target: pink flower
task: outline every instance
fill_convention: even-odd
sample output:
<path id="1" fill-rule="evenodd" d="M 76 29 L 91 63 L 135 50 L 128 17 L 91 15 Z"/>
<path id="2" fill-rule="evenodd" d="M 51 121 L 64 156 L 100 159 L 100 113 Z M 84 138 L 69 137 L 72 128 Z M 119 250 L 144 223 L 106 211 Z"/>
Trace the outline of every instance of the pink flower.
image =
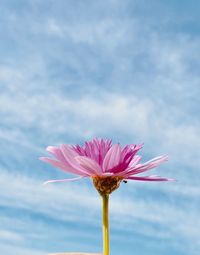
<path id="1" fill-rule="evenodd" d="M 148 176 L 136 176 L 139 174 L 147 171 L 158 166 L 162 163 L 168 160 L 168 156 L 161 156 L 154 158 L 147 162 L 141 164 L 141 156 L 135 154 L 142 148 L 142 145 L 137 145 L 133 144 L 127 145 L 123 148 L 118 144 L 112 144 L 112 140 L 98 139 L 96 138 L 91 141 L 85 142 L 84 146 L 78 146 L 80 145 L 73 146 L 65 144 L 62 144 L 58 147 L 48 146 L 47 151 L 51 153 L 55 158 L 41 157 L 40 159 L 66 172 L 74 174 L 80 176 L 75 178 L 59 180 L 51 180 L 47 182 L 58 182 L 71 181 L 86 177 L 91 177 L 93 181 L 97 180 L 101 180 L 101 184 L 105 180 L 117 180 L 118 184 L 123 180 L 125 181 L 129 180 L 144 181 L 172 181 L 173 179 L 166 178 L 154 175 Z"/>

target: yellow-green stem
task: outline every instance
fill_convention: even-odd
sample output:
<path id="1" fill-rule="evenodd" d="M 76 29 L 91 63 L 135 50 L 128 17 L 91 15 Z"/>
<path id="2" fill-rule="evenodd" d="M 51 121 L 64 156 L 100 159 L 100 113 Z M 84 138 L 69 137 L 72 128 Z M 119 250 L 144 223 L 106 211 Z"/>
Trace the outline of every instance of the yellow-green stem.
<path id="1" fill-rule="evenodd" d="M 102 214 L 103 234 L 103 255 L 109 255 L 110 251 L 109 234 L 109 196 L 108 194 L 104 194 L 103 196 L 102 194 L 102 203 L 103 207 L 102 210 Z"/>

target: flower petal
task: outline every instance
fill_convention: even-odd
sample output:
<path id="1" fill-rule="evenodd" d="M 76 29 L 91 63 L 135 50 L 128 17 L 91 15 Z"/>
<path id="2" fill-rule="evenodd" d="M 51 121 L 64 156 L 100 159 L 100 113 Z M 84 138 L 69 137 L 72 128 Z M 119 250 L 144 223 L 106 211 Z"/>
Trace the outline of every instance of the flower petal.
<path id="1" fill-rule="evenodd" d="M 141 177 L 131 176 L 127 178 L 124 179 L 129 180 L 145 181 L 175 181 L 175 179 L 168 178 L 152 175 L 154 176 L 147 176 Z"/>
<path id="2" fill-rule="evenodd" d="M 63 162 L 59 161 L 46 157 L 40 157 L 39 159 L 45 162 L 49 163 L 54 166 L 59 168 L 66 172 L 74 173 L 75 174 L 82 175 L 82 176 L 86 174 L 81 171 L 77 169 L 75 169 L 71 166 L 65 165 Z"/>
<path id="3" fill-rule="evenodd" d="M 118 175 L 122 176 L 127 177 L 129 172 L 133 169 L 135 169 L 135 164 L 136 166 L 139 161 L 140 161 L 141 157 L 142 156 L 137 155 L 135 156 L 134 157 L 129 164 L 129 167 L 124 170 L 120 171 L 114 173 L 114 176 L 118 176 Z"/>
<path id="4" fill-rule="evenodd" d="M 104 172 L 108 171 L 119 164 L 121 156 L 121 149 L 119 144 L 116 144 L 112 146 L 107 153 L 104 159 L 103 164 L 103 170 Z"/>
<path id="5" fill-rule="evenodd" d="M 136 155 L 136 157 L 135 155 L 131 161 L 130 160 L 129 166 L 130 168 L 134 167 L 138 164 L 142 157 L 138 155 Z"/>
<path id="6" fill-rule="evenodd" d="M 60 144 L 62 145 L 60 147 L 63 154 L 69 165 L 71 165 L 74 169 L 78 169 L 83 174 L 88 174 L 78 163 L 75 159 L 76 156 L 78 156 L 78 153 L 74 150 L 68 145 L 64 144 Z"/>
<path id="7" fill-rule="evenodd" d="M 102 171 L 100 166 L 93 160 L 87 157 L 83 156 L 79 156 L 75 157 L 75 158 L 80 165 L 86 170 L 88 174 L 93 175 L 102 175 Z"/>
<path id="8" fill-rule="evenodd" d="M 53 146 L 48 146 L 46 149 L 46 150 L 56 157 L 58 160 L 66 163 L 67 162 L 61 150 L 59 150 L 61 149 Z"/>
<path id="9" fill-rule="evenodd" d="M 50 180 L 43 183 L 44 185 L 48 183 L 61 182 L 74 181 L 84 178 L 84 176 L 80 177 L 72 178 L 57 180 Z"/>
<path id="10" fill-rule="evenodd" d="M 161 156 L 154 158 L 151 160 L 143 164 L 139 164 L 134 167 L 130 168 L 126 174 L 126 176 L 128 176 L 138 174 L 149 170 L 156 167 L 162 163 L 168 160 L 168 156 Z"/>
<path id="11" fill-rule="evenodd" d="M 154 158 L 150 160 L 143 164 L 147 165 L 146 164 L 154 163 L 158 162 L 159 165 L 160 163 L 159 164 L 160 160 L 163 162 L 168 160 L 169 158 L 169 156 L 165 155 L 161 155 L 163 156 L 159 156 Z"/>

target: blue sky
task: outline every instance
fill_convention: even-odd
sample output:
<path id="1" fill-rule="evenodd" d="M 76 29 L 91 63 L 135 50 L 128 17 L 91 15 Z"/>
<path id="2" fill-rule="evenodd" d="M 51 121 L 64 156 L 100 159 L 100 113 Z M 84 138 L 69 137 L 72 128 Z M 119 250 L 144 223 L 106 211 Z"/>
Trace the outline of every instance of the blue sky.
<path id="1" fill-rule="evenodd" d="M 200 223 L 199 219 L 200 137 L 199 97 L 200 89 L 200 42 L 199 1 L 159 1 L 127 0 L 93 1 L 9 0 L 0 0 L 0 138 L 1 144 L 0 173 L 0 249 L 2 254 L 31 255 L 39 255 L 62 251 L 101 252 L 101 202 L 89 179 L 78 182 L 43 186 L 43 182 L 49 179 L 69 177 L 58 170 L 39 161 L 37 157 L 45 155 L 45 146 L 63 143 L 76 144 L 95 137 L 106 137 L 123 144 L 144 142 L 144 147 L 142 151 L 143 161 L 158 155 L 169 154 L 170 161 L 152 173 L 174 178 L 179 181 L 171 183 L 155 183 L 129 182 L 112 194 L 110 206 L 111 228 L 111 254 L 158 255 L 200 255 Z"/>

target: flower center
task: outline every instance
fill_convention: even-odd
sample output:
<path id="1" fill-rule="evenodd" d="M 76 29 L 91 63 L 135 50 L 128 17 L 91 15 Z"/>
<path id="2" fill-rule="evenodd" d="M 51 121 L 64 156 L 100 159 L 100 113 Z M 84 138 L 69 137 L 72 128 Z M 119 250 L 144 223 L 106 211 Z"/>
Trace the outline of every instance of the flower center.
<path id="1" fill-rule="evenodd" d="M 99 193 L 101 195 L 110 194 L 119 187 L 121 182 L 124 179 L 121 177 L 93 177 L 93 183 L 95 187 Z"/>

